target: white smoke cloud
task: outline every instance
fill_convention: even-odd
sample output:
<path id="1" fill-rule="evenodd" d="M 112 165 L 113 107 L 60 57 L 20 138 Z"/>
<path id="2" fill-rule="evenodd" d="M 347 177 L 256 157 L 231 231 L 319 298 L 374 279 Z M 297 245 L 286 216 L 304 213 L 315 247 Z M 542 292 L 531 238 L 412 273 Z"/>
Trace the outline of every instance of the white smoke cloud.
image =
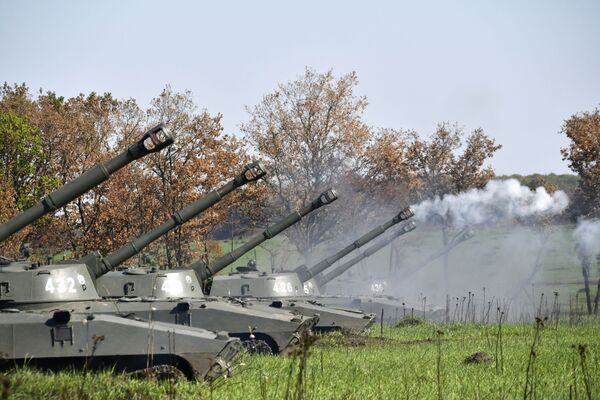
<path id="1" fill-rule="evenodd" d="M 577 249 L 590 257 L 597 257 L 600 253 L 600 220 L 595 219 L 591 220 L 584 219 L 580 219 L 577 224 L 577 226 L 573 233 L 573 237 L 576 243 Z"/>
<path id="2" fill-rule="evenodd" d="M 508 180 L 490 180 L 483 189 L 472 189 L 456 195 L 445 195 L 441 198 L 426 201 L 411 207 L 415 213 L 415 218 L 424 222 L 435 222 L 441 220 L 448 221 L 458 228 L 467 226 L 494 223 L 518 217 L 522 218 L 533 216 L 558 214 L 565 210 L 569 202 L 568 196 L 562 191 L 557 191 L 549 194 L 543 187 L 539 187 L 533 192 L 527 187 L 522 185 L 515 179 Z"/>

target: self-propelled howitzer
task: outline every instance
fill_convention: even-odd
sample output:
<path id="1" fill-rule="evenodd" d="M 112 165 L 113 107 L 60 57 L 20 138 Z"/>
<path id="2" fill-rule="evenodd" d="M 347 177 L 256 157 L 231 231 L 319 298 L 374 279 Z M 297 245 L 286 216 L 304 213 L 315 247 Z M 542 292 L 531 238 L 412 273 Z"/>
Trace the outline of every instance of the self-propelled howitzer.
<path id="1" fill-rule="evenodd" d="M 346 272 L 346 271 L 366 258 L 374 254 L 389 244 L 397 238 L 415 229 L 417 225 L 413 222 L 409 222 L 391 234 L 374 245 L 369 247 L 357 256 L 335 268 L 326 274 L 323 273 L 315 276 L 313 280 L 317 287 L 321 288 L 329 282 Z"/>
<path id="2" fill-rule="evenodd" d="M 204 297 L 199 278 L 198 267 L 193 268 L 188 267 L 183 269 L 161 270 L 154 268 L 137 268 L 110 272 L 98 279 L 97 284 L 100 294 L 105 297 L 118 298 L 128 298 L 125 308 L 139 317 L 148 308 L 146 304 L 131 298 L 142 297 L 147 301 L 153 301 L 152 319 L 200 327 L 206 329 L 227 330 L 231 336 L 238 337 L 253 346 L 259 341 L 261 348 L 274 353 L 289 352 L 298 341 L 301 334 L 313 327 L 317 319 L 311 315 L 307 317 L 257 304 L 213 297 Z M 254 246 L 297 222 L 305 215 L 335 200 L 336 196 L 335 191 L 329 190 L 302 210 L 294 212 L 284 219 L 255 237 L 249 242 Z M 235 252 L 224 257 L 229 260 L 239 258 L 243 253 Z M 194 266 L 204 266 L 200 262 Z M 223 267 L 225 263 L 219 262 Z"/>
<path id="3" fill-rule="evenodd" d="M 50 368 L 57 368 L 69 366 L 106 367 L 122 371 L 148 370 L 159 373 L 178 370 L 189 377 L 212 380 L 226 372 L 230 360 L 239 351 L 240 345 L 238 339 L 230 339 L 227 334 L 218 334 L 200 329 L 184 328 L 158 322 L 151 325 L 153 342 L 148 345 L 149 323 L 122 318 L 118 311 L 108 315 L 96 315 L 88 304 L 100 304 L 90 267 L 80 262 L 41 266 L 26 260 L 14 261 L 0 258 L 0 336 L 6 339 L 0 342 L 0 352 L 3 356 L 0 363 L 2 367 L 24 362 Z M 134 160 L 159 150 L 172 143 L 172 139 L 165 135 L 161 125 L 147 132 L 141 140 L 114 158 L 96 167 L 49 195 L 37 205 L 5 224 L 4 236 L 13 233 L 56 208 L 64 205 L 105 180 L 114 172 Z M 177 350 L 171 345 L 176 342 Z"/>
<path id="4" fill-rule="evenodd" d="M 355 250 L 361 247 L 382 234 L 389 228 L 414 216 L 414 214 L 411 209 L 407 207 L 399 212 L 395 217 L 381 225 L 376 227 L 333 255 L 321 261 L 313 266 L 309 269 L 304 265 L 297 267 L 294 271 L 298 276 L 302 282 L 306 282 L 313 277 L 321 273 L 336 262 Z"/>
<path id="5" fill-rule="evenodd" d="M 285 272 L 268 274 L 263 272 L 240 271 L 224 276 L 214 276 L 210 294 L 220 296 L 229 296 L 260 299 L 272 306 L 299 312 L 306 315 L 319 314 L 319 321 L 315 328 L 320 331 L 345 330 L 362 331 L 368 328 L 374 321 L 374 315 L 365 313 L 357 309 L 345 308 L 333 308 L 325 306 L 321 303 L 319 297 L 313 297 L 314 293 L 306 282 L 302 280 L 296 271 L 306 272 L 301 277 L 310 277 L 310 271 L 303 267 L 291 272 Z M 412 216 L 410 209 L 405 209 L 390 221 L 374 229 L 342 250 L 344 255 L 361 246 L 373 239 L 390 227 Z M 319 268 L 326 263 L 333 263 L 333 256 L 320 263 Z M 342 251 L 335 255 L 341 256 Z"/>
<path id="6" fill-rule="evenodd" d="M 300 209 L 293 212 L 283 219 L 251 238 L 244 244 L 233 251 L 228 253 L 207 265 L 201 259 L 188 267 L 195 271 L 202 282 L 206 281 L 233 263 L 249 251 L 260 245 L 265 241 L 272 238 L 298 222 L 305 216 L 325 205 L 331 204 L 338 198 L 335 190 L 331 189 L 325 191 L 309 204 Z"/>
<path id="7" fill-rule="evenodd" d="M 132 162 L 146 155 L 159 151 L 173 143 L 173 139 L 164 131 L 164 126 L 160 124 L 147 131 L 140 140 L 115 157 L 92 168 L 79 177 L 47 195 L 38 203 L 4 223 L 0 227 L 0 242 L 49 213 L 55 211 L 105 181 L 115 172 Z"/>
<path id="8" fill-rule="evenodd" d="M 248 271 L 241 269 L 236 273 L 232 273 L 227 276 L 214 276 L 211 286 L 210 293 L 219 296 L 229 296 L 240 297 L 249 296 L 265 298 L 293 297 L 319 295 L 318 287 L 313 287 L 311 278 L 352 251 L 361 247 L 377 237 L 396 224 L 408 219 L 414 215 L 409 208 L 405 208 L 390 220 L 383 224 L 376 227 L 333 255 L 324 259 L 309 269 L 303 265 L 298 267 L 293 271 L 268 274 L 255 271 Z M 204 277 L 211 277 L 210 268 L 200 269 Z M 208 276 L 206 272 L 202 272 L 208 270 Z"/>
<path id="9" fill-rule="evenodd" d="M 323 302 L 330 305 L 345 306 L 353 306 L 365 311 L 376 313 L 379 317 L 383 312 L 385 322 L 394 324 L 403 317 L 418 315 L 431 320 L 444 321 L 446 310 L 431 304 L 424 303 L 420 304 L 410 303 L 401 297 L 394 297 L 387 293 L 385 288 L 389 286 L 393 287 L 395 282 L 405 280 L 412 274 L 423 268 L 431 262 L 447 253 L 459 244 L 473 236 L 472 230 L 464 229 L 452 238 L 448 244 L 428 257 L 420 263 L 408 270 L 402 269 L 386 278 L 373 280 L 367 283 L 363 282 L 332 282 L 333 273 L 322 277 L 317 276 L 317 282 L 321 282 L 321 291 L 324 284 L 331 282 L 326 288 L 328 292 L 333 291 L 337 288 L 344 295 L 331 295 L 324 298 Z"/>
<path id="10" fill-rule="evenodd" d="M 389 296 L 382 296 L 377 292 L 366 295 L 361 295 L 361 293 L 353 293 L 352 289 L 346 288 L 343 295 L 332 296 L 325 294 L 325 285 L 339 276 L 361 261 L 373 255 L 399 237 L 415 229 L 417 225 L 413 222 L 409 222 L 391 234 L 374 245 L 369 247 L 358 255 L 335 268 L 327 274 L 322 273 L 316 276 L 305 283 L 315 292 L 320 292 L 319 300 L 324 304 L 333 307 L 353 307 L 367 313 L 372 313 L 379 318 L 383 317 L 385 322 L 397 321 L 398 312 L 410 307 L 401 299 L 394 298 Z"/>

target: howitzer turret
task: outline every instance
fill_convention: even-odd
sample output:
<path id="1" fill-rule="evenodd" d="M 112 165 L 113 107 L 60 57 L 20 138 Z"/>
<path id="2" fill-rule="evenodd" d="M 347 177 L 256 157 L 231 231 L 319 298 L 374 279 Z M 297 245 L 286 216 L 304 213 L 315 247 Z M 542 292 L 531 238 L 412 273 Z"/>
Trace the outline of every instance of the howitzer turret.
<path id="1" fill-rule="evenodd" d="M 265 305 L 233 302 L 229 299 L 206 298 L 203 293 L 199 273 L 189 267 L 169 270 L 164 270 L 154 267 L 144 267 L 112 271 L 98 278 L 96 285 L 101 296 L 113 298 L 129 297 L 127 305 L 129 311 L 138 312 L 149 309 L 138 299 L 142 298 L 154 301 L 151 318 L 160 321 L 170 321 L 178 323 L 185 320 L 187 324 L 211 330 L 220 329 L 228 331 L 231 336 L 239 337 L 247 344 L 259 340 L 271 353 L 289 352 L 298 341 L 301 334 L 313 327 L 317 319 L 311 315 L 305 316 L 290 313 L 284 310 L 274 309 Z M 336 199 L 335 191 L 327 191 L 309 206 L 292 214 L 251 241 L 251 245 L 255 245 L 282 231 L 310 212 Z M 241 250 L 225 258 L 230 261 L 239 258 L 246 250 Z"/>
<path id="2" fill-rule="evenodd" d="M 265 175 L 266 171 L 260 162 L 256 162 L 246 166 L 243 172 L 227 183 L 219 188 L 208 193 L 178 212 L 174 213 L 171 218 L 164 222 L 162 224 L 108 255 L 104 257 L 99 257 L 95 252 L 84 260 L 94 278 L 98 278 L 138 253 L 144 248 L 173 229 L 198 215 L 218 202 L 226 195 L 230 193 L 237 188 L 243 186 L 248 183 L 259 179 Z"/>
<path id="3" fill-rule="evenodd" d="M 418 306 L 409 302 L 404 298 L 394 297 L 384 293 L 388 283 L 386 279 L 375 279 L 365 283 L 363 278 L 360 282 L 340 282 L 337 289 L 338 295 L 322 296 L 318 299 L 324 304 L 335 307 L 352 307 L 357 308 L 367 313 L 372 313 L 383 319 L 382 323 L 395 324 L 408 311 L 412 315 L 419 315 L 432 320 L 443 320 L 445 310 L 429 303 L 426 310 L 424 304 Z M 319 275 L 304 284 L 322 289 L 324 285 L 330 282 L 352 266 L 381 249 L 395 238 L 414 229 L 414 224 L 407 224 L 387 238 L 370 247 L 361 254 L 341 265 L 326 275 Z M 450 244 L 440 251 L 428 258 L 427 263 L 442 255 L 461 242 L 470 237 L 471 232 L 466 230 L 461 232 L 453 238 Z M 336 285 L 332 284 L 327 287 L 329 294 Z"/>
<path id="4" fill-rule="evenodd" d="M 374 322 L 374 315 L 364 313 L 358 310 L 327 307 L 320 303 L 320 298 L 312 296 L 317 294 L 318 288 L 312 288 L 307 280 L 313 277 L 308 269 L 299 267 L 294 271 L 268 274 L 255 272 L 245 273 L 241 271 L 224 276 L 220 275 L 214 277 L 210 291 L 211 295 L 253 298 L 257 301 L 262 301 L 276 307 L 302 313 L 308 315 L 315 313 L 319 313 L 319 321 L 315 328 L 319 331 L 328 331 L 340 329 L 361 331 L 368 328 Z M 335 255 L 318 264 L 319 272 L 326 268 L 340 258 L 376 237 L 392 226 L 411 217 L 414 213 L 408 208 L 401 212 L 392 220 L 374 229 Z M 299 277 L 298 269 L 304 272 L 303 279 Z"/>
<path id="5" fill-rule="evenodd" d="M 190 265 L 189 268 L 195 270 L 200 280 L 203 281 L 216 274 L 251 250 L 267 240 L 272 238 L 299 221 L 305 216 L 323 206 L 331 203 L 337 199 L 337 194 L 335 190 L 329 189 L 323 193 L 309 204 L 299 210 L 293 212 L 283 219 L 272 226 L 269 227 L 259 234 L 252 237 L 248 242 L 231 252 L 223 256 L 207 265 L 201 260 Z"/>
<path id="6" fill-rule="evenodd" d="M 409 222 L 386 238 L 371 246 L 357 256 L 337 267 L 327 274 L 322 274 L 318 275 L 313 278 L 317 286 L 321 287 L 341 275 L 349 269 L 364 259 L 376 253 L 397 238 L 415 229 L 417 225 L 413 222 Z"/>
<path id="7" fill-rule="evenodd" d="M 49 213 L 55 211 L 108 179 L 110 175 L 132 162 L 146 155 L 159 151 L 173 143 L 173 139 L 166 133 L 161 123 L 147 131 L 140 140 L 115 157 L 92 168 L 79 177 L 44 197 L 40 202 L 9 220 L 0 226 L 0 242 Z"/>
<path id="8" fill-rule="evenodd" d="M 147 268 L 139 268 L 128 270 L 111 272 L 99 278 L 97 284 L 99 293 L 104 297 L 111 297 L 136 296 L 158 298 L 171 298 L 184 297 L 195 298 L 203 296 L 201 289 L 207 282 L 203 281 L 214 271 L 218 272 L 231 262 L 235 261 L 247 251 L 268 239 L 278 234 L 301 219 L 306 214 L 334 201 L 337 197 L 335 191 L 329 189 L 309 205 L 298 211 L 292 213 L 285 218 L 254 237 L 246 244 L 237 249 L 233 252 L 222 257 L 216 261 L 217 268 L 214 264 L 210 263 L 210 269 L 206 267 L 203 261 L 198 261 L 189 266 L 158 273 L 156 269 L 152 271 Z"/>
<path id="9" fill-rule="evenodd" d="M 398 213 L 394 218 L 383 224 L 378 226 L 362 236 L 358 239 L 335 254 L 321 261 L 309 269 L 304 265 L 297 267 L 294 271 L 302 282 L 305 282 L 320 273 L 351 252 L 359 248 L 382 234 L 391 227 L 414 216 L 414 214 L 411 209 L 407 207 Z"/>

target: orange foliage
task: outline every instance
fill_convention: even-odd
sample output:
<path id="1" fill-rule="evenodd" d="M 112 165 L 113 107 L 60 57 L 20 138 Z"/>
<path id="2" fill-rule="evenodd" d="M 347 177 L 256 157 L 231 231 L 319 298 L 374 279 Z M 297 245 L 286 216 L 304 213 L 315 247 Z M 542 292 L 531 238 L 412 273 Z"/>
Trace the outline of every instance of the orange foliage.
<path id="1" fill-rule="evenodd" d="M 568 147 L 562 149 L 561 152 L 564 160 L 568 160 L 570 169 L 579 175 L 579 210 L 575 210 L 577 214 L 581 214 L 596 217 L 600 216 L 600 109 L 596 109 L 591 112 L 585 112 L 573 115 L 564 123 L 562 131 L 571 141 Z"/>
<path id="2" fill-rule="evenodd" d="M 40 128 L 49 162 L 44 168 L 63 183 L 72 180 L 99 163 L 113 157 L 139 138 L 146 128 L 160 121 L 166 124 L 176 143 L 167 149 L 139 160 L 117 172 L 106 182 L 93 189 L 65 207 L 52 218 L 45 218 L 3 245 L 12 255 L 25 234 L 35 250 L 53 254 L 69 248 L 75 256 L 82 256 L 94 249 L 106 254 L 161 223 L 189 203 L 226 182 L 241 172 L 243 166 L 250 160 L 239 140 L 223 133 L 220 114 L 213 116 L 205 111 L 198 112 L 189 92 L 175 93 L 168 87 L 154 100 L 148 110 L 141 110 L 134 100 L 116 101 L 109 93 L 101 96 L 93 94 L 66 99 L 58 97 L 52 93 L 42 94 L 35 99 L 30 98 L 26 86 L 9 87 L 5 85 L 1 92 L 0 108 L 20 113 L 33 125 Z M 214 245 L 208 243 L 211 233 L 224 219 L 229 208 L 242 208 L 239 204 L 243 199 L 257 207 L 264 192 L 251 186 L 246 190 L 237 190 L 199 217 L 191 220 L 144 251 L 166 267 L 174 267 L 189 262 L 198 248 L 206 247 L 214 251 Z M 4 203 L 0 212 L 0 222 L 19 211 Z"/>

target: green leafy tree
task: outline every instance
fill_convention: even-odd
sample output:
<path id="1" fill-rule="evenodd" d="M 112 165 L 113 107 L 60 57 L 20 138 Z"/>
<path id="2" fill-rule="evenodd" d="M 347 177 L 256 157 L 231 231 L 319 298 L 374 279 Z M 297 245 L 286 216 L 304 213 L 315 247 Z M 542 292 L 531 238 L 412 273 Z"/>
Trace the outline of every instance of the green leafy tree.
<path id="1" fill-rule="evenodd" d="M 42 167 L 47 158 L 43 145 L 40 131 L 14 112 L 0 110 L 0 195 L 2 202 L 0 209 L 0 221 L 7 220 L 13 215 L 27 208 L 37 201 L 47 191 L 56 185 L 56 180 L 46 175 Z M 30 230 L 26 229 L 7 240 L 2 246 L 3 254 L 15 255 L 15 249 L 19 248 L 19 243 L 29 234 Z"/>
<path id="2" fill-rule="evenodd" d="M 9 184 L 14 188 L 13 200 L 17 208 L 21 210 L 30 206 L 50 187 L 54 186 L 56 181 L 41 173 L 40 166 L 47 160 L 39 130 L 32 126 L 23 118 L 12 112 L 0 112 L 0 175 L 4 185 Z"/>

